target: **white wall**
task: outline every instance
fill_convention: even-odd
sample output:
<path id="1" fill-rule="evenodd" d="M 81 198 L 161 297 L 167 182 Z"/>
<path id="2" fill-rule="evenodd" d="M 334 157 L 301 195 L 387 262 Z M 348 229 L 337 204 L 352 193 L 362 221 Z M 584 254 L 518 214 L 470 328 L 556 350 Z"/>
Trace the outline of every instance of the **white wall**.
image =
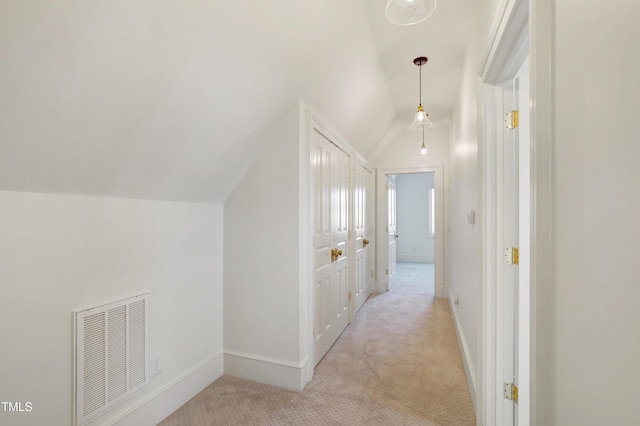
<path id="1" fill-rule="evenodd" d="M 0 423 L 20 425 L 45 424 L 72 424 L 72 311 L 114 300 L 150 289 L 150 354 L 161 354 L 164 371 L 151 379 L 151 384 L 145 390 L 98 418 L 94 424 L 109 423 L 123 413 L 154 397 L 158 397 L 137 412 L 147 413 L 133 421 L 122 420 L 121 424 L 155 424 L 221 374 L 222 324 L 222 206 L 215 205 L 0 191 L 0 279 L 2 294 L 0 301 L 0 400 L 31 402 L 34 409 L 29 413 L 6 413 L 0 410 Z M 166 394 L 172 396 L 159 407 L 154 404 Z"/>
<path id="2" fill-rule="evenodd" d="M 223 202 L 245 172 L 246 158 L 261 145 L 249 136 L 302 96 L 322 111 L 365 153 L 395 118 L 396 106 L 373 40 L 365 2 L 336 0 L 306 2 L 279 0 L 250 2 L 195 0 L 169 1 L 145 0 L 128 1 L 96 0 L 40 1 L 2 0 L 0 18 L 0 118 L 0 187 L 20 191 L 71 193 L 181 201 Z"/>
<path id="3" fill-rule="evenodd" d="M 406 122 L 396 123 L 371 155 L 373 164 L 379 168 L 408 168 L 429 165 L 444 165 L 445 172 L 449 163 L 449 149 L 450 129 L 446 126 L 438 126 L 425 130 L 425 144 L 428 150 L 427 155 L 420 155 L 420 147 L 422 143 L 422 137 L 421 132 L 407 128 L 413 117 L 408 117 Z"/>
<path id="4" fill-rule="evenodd" d="M 429 200 L 429 189 L 434 187 L 434 173 L 421 173 L 419 174 L 399 174 L 396 179 L 396 198 L 397 232 L 399 236 L 397 246 L 397 261 L 433 263 L 435 252 L 434 238 L 429 235 L 429 217 L 430 213 Z"/>
<path id="5" fill-rule="evenodd" d="M 301 145 L 299 108 L 297 104 L 261 131 L 259 136 L 263 145 L 262 152 L 225 202 L 224 245 L 224 340 L 226 372 L 253 380 L 295 389 L 299 388 L 301 371 L 308 360 L 308 354 L 300 348 L 304 346 L 301 328 L 304 324 L 304 315 L 307 311 L 301 292 L 301 253 L 307 254 L 308 250 L 300 245 L 301 207 Z M 308 165 L 310 157 L 303 155 Z"/>
<path id="6" fill-rule="evenodd" d="M 556 90 L 554 182 L 554 299 L 541 301 L 553 307 L 555 326 L 553 360 L 555 415 L 555 425 L 640 424 L 638 405 L 638 384 L 640 380 L 640 314 L 638 308 L 640 301 L 640 227 L 638 221 L 640 210 L 640 169 L 637 164 L 640 157 L 640 129 L 637 124 L 637 104 L 640 97 L 640 85 L 635 83 L 640 73 L 640 58 L 638 52 L 640 4 L 634 0 L 618 0 L 605 4 L 591 0 L 565 0 L 556 2 L 556 49 L 555 56 Z"/>
<path id="7" fill-rule="evenodd" d="M 478 306 L 481 295 L 479 265 L 481 257 L 479 243 L 482 229 L 476 224 L 468 224 L 467 215 L 471 210 L 478 211 L 479 182 L 478 171 L 476 121 L 477 117 L 476 98 L 476 75 L 478 68 L 479 48 L 471 45 L 467 53 L 464 74 L 458 106 L 454 112 L 451 146 L 450 205 L 449 293 L 451 299 L 458 299 L 459 304 L 455 309 L 455 316 L 461 341 L 463 341 L 463 356 L 467 363 L 468 378 L 473 390 L 477 381 L 476 372 L 478 368 L 478 333 L 479 315 Z"/>
<path id="8" fill-rule="evenodd" d="M 467 47 L 459 96 L 454 110 L 451 134 L 450 155 L 450 203 L 449 288 L 450 300 L 458 299 L 460 305 L 452 307 L 474 404 L 479 370 L 478 362 L 479 338 L 481 338 L 478 327 L 481 322 L 481 278 L 480 273 L 481 251 L 481 229 L 477 215 L 475 224 L 470 224 L 466 216 L 472 211 L 478 213 L 480 209 L 480 189 L 481 177 L 478 165 L 478 78 L 481 56 L 487 42 L 487 36 L 497 2 L 492 1 L 487 4 L 480 2 L 474 6 L 478 18 L 474 31 L 475 35 Z"/>

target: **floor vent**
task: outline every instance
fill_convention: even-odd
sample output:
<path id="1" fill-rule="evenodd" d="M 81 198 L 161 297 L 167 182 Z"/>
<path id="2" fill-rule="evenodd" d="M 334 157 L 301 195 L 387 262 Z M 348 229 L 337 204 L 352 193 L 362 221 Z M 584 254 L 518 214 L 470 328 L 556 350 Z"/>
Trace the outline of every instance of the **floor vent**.
<path id="1" fill-rule="evenodd" d="M 75 425 L 83 425 L 149 384 L 149 294 L 145 293 L 131 298 L 101 306 L 74 312 L 75 330 L 75 408 Z"/>

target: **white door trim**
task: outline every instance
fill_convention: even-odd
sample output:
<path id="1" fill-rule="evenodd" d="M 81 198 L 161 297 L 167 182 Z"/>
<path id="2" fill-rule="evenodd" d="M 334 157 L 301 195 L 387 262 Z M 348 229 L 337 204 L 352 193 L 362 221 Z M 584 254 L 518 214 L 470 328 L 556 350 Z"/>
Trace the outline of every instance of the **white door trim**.
<path id="1" fill-rule="evenodd" d="M 503 321 L 502 300 L 499 281 L 501 277 L 499 265 L 501 244 L 500 207 L 502 203 L 501 178 L 501 152 L 494 143 L 502 137 L 502 104 L 501 89 L 495 84 L 514 78 L 522 63 L 529 53 L 529 4 L 527 0 L 506 0 L 498 11 L 490 33 L 489 41 L 479 73 L 480 79 L 480 96 L 479 103 L 481 127 L 479 131 L 479 168 L 482 178 L 482 188 L 480 195 L 482 234 L 482 260 L 481 267 L 482 287 L 481 291 L 482 297 L 478 334 L 480 341 L 478 354 L 480 373 L 477 398 L 479 402 L 478 423 L 486 425 L 505 425 L 502 416 L 502 397 L 499 391 L 502 386 L 502 353 L 503 349 L 502 326 Z M 521 389 L 519 398 L 527 402 L 518 407 L 518 425 L 529 426 L 529 389 Z M 528 354 L 518 359 L 518 364 L 529 371 L 529 358 Z"/>
<path id="2" fill-rule="evenodd" d="M 443 165 L 434 165 L 410 168 L 400 168 L 378 169 L 376 181 L 377 190 L 376 203 L 377 207 L 376 222 L 376 251 L 377 257 L 376 262 L 378 291 L 383 292 L 387 290 L 386 285 L 385 269 L 388 262 L 388 242 L 385 228 L 388 221 L 388 200 L 385 187 L 387 175 L 414 173 L 435 173 L 434 182 L 436 190 L 436 226 L 435 251 L 436 255 L 435 272 L 435 287 L 436 297 L 448 297 L 448 289 L 446 285 L 446 272 L 444 266 L 446 232 L 448 221 L 445 215 L 445 205 L 448 195 L 444 193 L 445 183 L 444 169 Z"/>
<path id="3" fill-rule="evenodd" d="M 508 56 L 502 40 L 515 40 L 505 29 L 515 17 L 514 8 L 521 14 L 526 10 L 529 29 L 530 84 L 531 168 L 531 201 L 530 316 L 530 424 L 554 424 L 554 377 L 553 352 L 554 347 L 553 282 L 553 151 L 555 135 L 555 85 L 555 0 L 506 0 L 502 4 L 490 32 L 489 42 L 479 75 L 481 83 L 489 82 L 489 65 L 498 63 L 495 52 L 499 51 L 503 58 Z M 482 267 L 483 284 L 479 355 L 480 376 L 478 424 L 491 425 L 495 413 L 490 412 L 486 394 L 486 377 L 495 377 L 495 336 L 486 332 L 486 324 L 495 321 L 495 309 L 491 310 L 486 301 L 495 295 L 486 284 L 495 272 L 483 258 Z M 488 189 L 495 177 L 486 174 L 486 169 L 494 166 L 482 151 L 488 134 L 493 130 L 484 124 L 484 134 L 479 134 L 480 161 L 479 170 L 483 177 L 480 205 L 485 209 L 487 203 L 495 203 L 495 194 Z M 482 243 L 483 253 L 495 253 L 495 242 L 488 233 L 483 232 Z M 486 102 L 491 102 L 491 94 L 483 93 L 480 100 L 481 122 L 486 123 Z M 491 219 L 484 217 L 483 226 L 495 226 Z"/>

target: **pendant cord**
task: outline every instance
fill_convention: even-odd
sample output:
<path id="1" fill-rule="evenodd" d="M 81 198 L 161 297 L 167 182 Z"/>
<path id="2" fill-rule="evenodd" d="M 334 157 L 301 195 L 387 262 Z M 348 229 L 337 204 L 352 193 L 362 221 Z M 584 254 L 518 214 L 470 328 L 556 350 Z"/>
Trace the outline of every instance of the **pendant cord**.
<path id="1" fill-rule="evenodd" d="M 421 70 L 422 64 L 420 64 L 419 69 L 419 101 L 420 106 L 421 104 Z"/>

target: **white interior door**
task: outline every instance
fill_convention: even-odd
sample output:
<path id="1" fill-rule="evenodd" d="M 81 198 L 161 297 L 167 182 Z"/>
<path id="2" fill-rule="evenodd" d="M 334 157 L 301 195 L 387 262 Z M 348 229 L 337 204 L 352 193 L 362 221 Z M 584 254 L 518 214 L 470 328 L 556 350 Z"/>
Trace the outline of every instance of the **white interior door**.
<path id="1" fill-rule="evenodd" d="M 354 283 L 355 311 L 359 310 L 368 297 L 372 290 L 373 267 L 371 254 L 373 250 L 371 243 L 373 241 L 372 230 L 373 229 L 372 210 L 373 183 L 373 173 L 371 169 L 360 160 L 356 160 L 354 190 L 354 221 L 355 243 L 355 257 L 354 268 L 355 276 Z"/>
<path id="2" fill-rule="evenodd" d="M 500 293 L 503 319 L 501 325 L 502 345 L 502 354 L 501 371 L 503 387 L 507 384 L 514 384 L 518 392 L 516 399 L 503 395 L 502 404 L 502 424 L 509 425 L 528 426 L 529 422 L 529 355 L 529 329 L 529 247 L 530 235 L 529 199 L 530 195 L 529 156 L 528 152 L 529 142 L 528 61 L 525 61 L 515 78 L 502 87 L 502 104 L 505 112 L 518 111 L 517 124 L 508 123 L 504 126 L 501 147 L 502 178 L 498 180 L 498 188 L 502 195 L 502 205 L 497 222 L 501 225 L 500 233 L 504 260 L 499 271 Z M 517 250 L 517 257 L 513 256 L 513 249 Z"/>
<path id="3" fill-rule="evenodd" d="M 375 212 L 376 207 L 375 200 L 375 179 L 373 169 L 370 169 L 364 174 L 365 178 L 365 238 L 369 243 L 367 246 L 367 269 L 368 273 L 366 277 L 366 295 L 365 300 L 374 291 L 375 283 L 374 270 L 376 266 L 375 261 L 375 231 L 376 227 L 375 218 L 376 217 Z"/>
<path id="4" fill-rule="evenodd" d="M 388 224 L 387 228 L 388 242 L 388 258 L 387 279 L 387 290 L 391 289 L 395 283 L 395 279 L 397 255 L 397 240 L 399 237 L 397 233 L 396 220 L 396 191 L 395 174 L 387 177 L 388 210 Z"/>
<path id="5" fill-rule="evenodd" d="M 311 147 L 314 182 L 314 293 L 314 366 L 318 363 L 348 324 L 349 261 L 348 256 L 349 182 L 350 157 L 324 134 L 314 128 Z"/>
<path id="6" fill-rule="evenodd" d="M 515 382 L 519 389 L 519 397 L 516 409 L 515 424 L 519 426 L 530 426 L 530 295 L 531 207 L 530 130 L 530 117 L 529 62 L 528 57 L 521 67 L 517 79 L 518 106 L 519 114 L 518 141 L 519 150 L 518 155 L 518 186 L 519 247 L 518 284 L 515 339 Z"/>
<path id="7" fill-rule="evenodd" d="M 335 279 L 330 301 L 332 308 L 332 332 L 330 336 L 331 341 L 329 347 L 334 343 L 349 323 L 349 303 L 348 298 L 349 286 L 349 196 L 350 156 L 338 147 L 334 147 L 334 172 L 332 186 L 334 197 L 331 209 L 333 213 L 333 239 L 336 255 L 333 264 Z"/>
<path id="8" fill-rule="evenodd" d="M 513 249 L 518 247 L 518 217 L 517 212 L 518 190 L 517 173 L 518 161 L 517 131 L 508 127 L 511 119 L 508 113 L 518 108 L 515 103 L 516 93 L 515 81 L 508 81 L 502 88 L 502 103 L 505 115 L 505 123 L 502 127 L 503 135 L 500 142 L 499 161 L 501 163 L 502 175 L 498 182 L 498 190 L 501 195 L 501 207 L 499 211 L 498 223 L 500 227 L 501 243 L 498 247 L 502 252 L 502 262 L 499 269 L 500 294 L 502 301 L 501 305 L 502 315 L 501 333 L 502 341 L 501 381 L 504 393 L 501 406 L 502 425 L 514 425 L 516 404 L 510 397 L 511 393 L 510 386 L 516 382 L 515 371 L 515 333 L 516 309 L 518 278 L 517 265 L 514 261 Z"/>
<path id="9" fill-rule="evenodd" d="M 516 0 L 503 3 L 498 24 L 492 34 L 489 52 L 481 66 L 483 110 L 483 136 L 479 145 L 482 162 L 482 241 L 483 247 L 482 290 L 482 360 L 480 372 L 481 384 L 478 388 L 480 423 L 488 425 L 509 425 L 528 426 L 530 422 L 530 295 L 530 261 L 531 199 L 530 152 L 532 148 L 530 140 L 529 113 L 536 108 L 530 102 L 527 58 L 529 46 L 529 1 Z M 505 113 L 518 110 L 519 123 L 511 129 L 505 129 Z M 505 248 L 518 247 L 518 264 L 506 263 Z M 505 392 L 505 387 L 512 383 L 518 388 L 516 403 L 509 392 Z"/>

